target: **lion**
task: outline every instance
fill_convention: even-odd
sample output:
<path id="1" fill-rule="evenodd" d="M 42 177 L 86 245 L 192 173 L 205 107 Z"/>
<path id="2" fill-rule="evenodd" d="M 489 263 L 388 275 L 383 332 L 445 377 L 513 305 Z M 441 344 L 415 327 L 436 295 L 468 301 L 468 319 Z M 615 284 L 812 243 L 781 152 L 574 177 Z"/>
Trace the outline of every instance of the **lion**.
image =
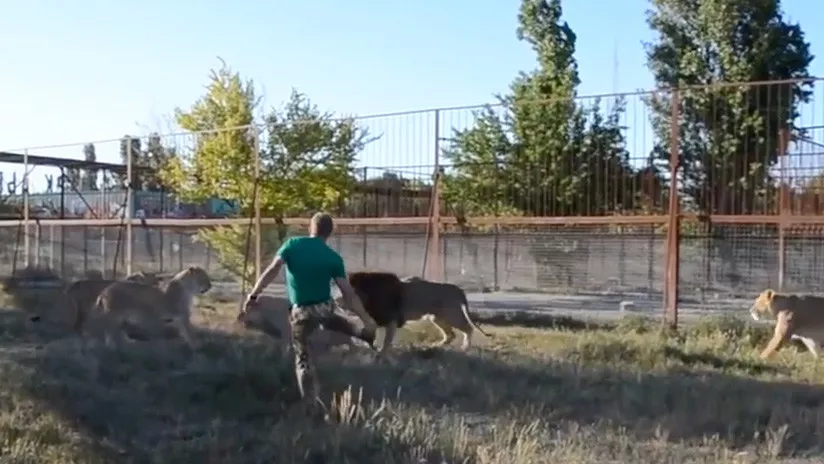
<path id="1" fill-rule="evenodd" d="M 63 302 L 66 311 L 71 321 L 72 330 L 79 333 L 93 308 L 98 297 L 105 288 L 118 281 L 90 275 L 86 279 L 76 281 L 68 285 L 63 291 Z M 125 281 L 136 282 L 151 286 L 158 286 L 163 279 L 156 274 L 140 271 L 126 276 Z M 38 322 L 42 319 L 40 314 L 30 317 L 31 322 Z"/>
<path id="2" fill-rule="evenodd" d="M 396 274 L 388 272 L 361 271 L 348 274 L 348 281 L 361 301 L 366 312 L 372 317 L 377 326 L 384 328 L 386 333 L 394 334 L 397 329 L 403 326 L 406 321 L 401 309 L 401 302 L 403 284 Z M 351 313 L 342 295 L 334 299 L 336 306 Z M 387 337 L 385 335 L 383 345 L 380 350 L 381 355 L 391 347 L 391 337 L 386 344 Z"/>
<path id="3" fill-rule="evenodd" d="M 287 298 L 262 295 L 243 312 L 237 316 L 236 322 L 245 328 L 261 332 L 277 340 L 285 351 L 291 351 L 291 326 L 289 319 L 292 306 Z M 315 330 L 310 337 L 310 349 L 316 353 L 324 353 L 337 346 L 344 346 L 348 347 L 361 346 L 360 340 L 332 330 Z"/>
<path id="4" fill-rule="evenodd" d="M 461 332 L 463 336 L 461 347 L 464 351 L 471 347 L 473 331 L 477 330 L 487 337 L 494 336 L 486 332 L 470 318 L 468 301 L 465 292 L 459 287 L 453 284 L 428 281 L 417 277 L 407 277 L 402 280 L 403 285 L 401 310 L 406 320 L 414 320 L 425 319 L 434 323 L 441 333 L 442 339 L 435 346 L 443 346 L 452 342 L 455 338 L 454 330 Z M 391 340 L 389 330 L 385 339 Z"/>
<path id="5" fill-rule="evenodd" d="M 206 271 L 199 267 L 190 267 L 174 275 L 163 289 L 131 281 L 116 282 L 106 287 L 97 298 L 95 305 L 99 315 L 94 322 L 94 331 L 98 333 L 103 332 L 109 344 L 116 338 L 119 343 L 125 341 L 126 328 L 137 328 L 150 337 L 158 336 L 169 327 L 173 328 L 182 339 L 191 347 L 193 343 L 190 333 L 191 325 L 190 321 L 192 304 L 196 295 L 203 294 L 211 289 L 211 281 Z"/>
<path id="6" fill-rule="evenodd" d="M 453 284 L 432 282 L 415 277 L 409 277 L 402 279 L 391 273 L 371 273 L 363 272 L 350 274 L 350 283 L 361 299 L 365 308 L 380 327 L 385 329 L 384 340 L 380 352 L 384 353 L 392 346 L 397 330 L 410 320 L 426 319 L 434 323 L 442 333 L 442 340 L 435 346 L 442 346 L 453 341 L 455 337 L 454 329 L 463 333 L 462 349 L 468 349 L 471 345 L 471 337 L 475 328 L 486 336 L 492 337 L 473 322 L 468 313 L 468 303 L 464 291 Z M 338 306 L 345 307 L 343 299 L 339 297 L 334 300 Z"/>
<path id="7" fill-rule="evenodd" d="M 752 318 L 756 321 L 761 321 L 764 316 L 774 317 L 777 321 L 775 327 L 773 336 L 765 348 L 760 354 L 760 359 L 766 359 L 779 349 L 782 344 L 791 339 L 800 340 L 814 357 L 818 359 L 821 343 L 824 339 L 824 297 L 805 295 L 790 295 L 778 293 L 771 289 L 766 289 L 758 296 L 749 311 Z"/>

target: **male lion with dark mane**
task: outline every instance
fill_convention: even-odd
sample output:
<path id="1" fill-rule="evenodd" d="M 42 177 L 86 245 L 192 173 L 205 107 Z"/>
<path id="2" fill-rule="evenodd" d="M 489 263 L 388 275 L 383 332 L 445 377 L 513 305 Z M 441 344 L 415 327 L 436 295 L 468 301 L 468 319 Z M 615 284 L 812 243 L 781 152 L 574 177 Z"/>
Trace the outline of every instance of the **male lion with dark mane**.
<path id="1" fill-rule="evenodd" d="M 750 309 L 750 315 L 754 320 L 759 321 L 766 315 L 776 319 L 776 323 L 773 336 L 760 355 L 760 359 L 766 359 L 779 349 L 781 345 L 791 339 L 800 340 L 815 358 L 819 357 L 820 346 L 824 338 L 824 298 L 818 296 L 781 294 L 767 288 L 758 296 Z"/>
<path id="2" fill-rule="evenodd" d="M 453 341 L 455 337 L 455 329 L 463 334 L 462 349 L 468 349 L 471 345 L 471 338 L 475 329 L 487 336 L 491 336 L 473 322 L 468 311 L 468 302 L 464 291 L 454 284 L 433 282 L 416 277 L 399 278 L 396 274 L 384 272 L 357 272 L 349 275 L 350 284 L 356 291 L 366 310 L 379 326 L 383 327 L 386 331 L 380 352 L 386 352 L 392 345 L 396 333 L 407 321 L 425 319 L 431 321 L 440 331 L 443 337 L 435 346 L 442 346 Z M 341 298 L 335 301 L 340 307 L 344 304 Z"/>
<path id="3" fill-rule="evenodd" d="M 384 353 L 391 346 L 392 338 L 388 334 L 394 334 L 397 329 L 403 326 L 406 321 L 401 308 L 402 302 L 403 283 L 396 274 L 388 272 L 366 271 L 348 273 L 348 282 L 355 291 L 365 310 L 378 326 L 387 330 L 380 352 Z M 348 309 L 343 298 L 339 297 L 334 300 L 338 307 Z"/>

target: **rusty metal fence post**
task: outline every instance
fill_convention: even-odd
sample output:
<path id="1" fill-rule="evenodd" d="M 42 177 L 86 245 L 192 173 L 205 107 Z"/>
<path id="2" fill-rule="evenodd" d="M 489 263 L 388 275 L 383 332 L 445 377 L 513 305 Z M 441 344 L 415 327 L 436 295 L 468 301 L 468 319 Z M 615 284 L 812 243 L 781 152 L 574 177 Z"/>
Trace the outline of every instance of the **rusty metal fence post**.
<path id="1" fill-rule="evenodd" d="M 435 110 L 434 117 L 434 162 L 433 183 L 432 187 L 429 223 L 429 233 L 425 257 L 424 272 L 428 280 L 439 281 L 443 281 L 442 265 L 443 261 L 440 254 L 444 253 L 441 243 L 440 234 L 442 225 L 440 216 L 441 210 L 441 192 L 440 143 L 440 110 Z"/>
<path id="2" fill-rule="evenodd" d="M 368 231 L 366 225 L 360 227 L 361 231 L 362 247 L 362 265 L 364 269 L 368 268 Z M 362 197 L 362 205 L 361 205 L 363 217 L 369 217 L 368 204 L 368 198 L 365 193 Z M 363 167 L 363 171 L 362 178 L 365 185 L 368 180 L 368 167 Z M 380 217 L 379 210 L 376 206 L 375 217 Z M 377 201 L 377 195 L 375 195 Z"/>
<path id="3" fill-rule="evenodd" d="M 678 327 L 678 295 L 680 256 L 680 198 L 678 190 L 678 172 L 680 167 L 679 140 L 680 91 L 675 87 L 671 92 L 670 147 L 670 180 L 668 210 L 668 219 L 666 255 L 666 267 L 664 305 L 664 323 L 674 330 Z"/>
<path id="4" fill-rule="evenodd" d="M 495 223 L 493 229 L 493 291 L 497 292 L 500 288 L 499 265 L 500 232 L 499 215 L 499 210 L 500 196 L 498 191 L 496 191 L 494 209 Z M 501 184 L 499 160 L 495 159 L 495 189 L 497 190 Z"/>
<path id="5" fill-rule="evenodd" d="M 787 150 L 790 139 L 790 133 L 788 129 L 781 128 L 778 135 L 779 139 L 778 158 L 779 156 L 779 190 L 778 213 L 779 217 L 778 228 L 778 286 L 779 292 L 784 292 L 786 265 L 786 237 L 787 221 L 790 208 L 788 204 L 789 196 L 789 186 L 786 181 L 786 160 Z"/>
<path id="6" fill-rule="evenodd" d="M 30 225 L 29 184 L 29 173 L 28 156 L 29 150 L 25 149 L 23 156 L 23 179 L 22 183 L 23 217 L 24 228 L 23 241 L 23 255 L 24 267 L 27 268 L 30 266 Z"/>
<path id="7" fill-rule="evenodd" d="M 132 274 L 133 254 L 133 233 L 132 224 L 134 204 L 134 188 L 133 181 L 134 177 L 133 172 L 135 166 L 133 166 L 133 157 L 138 154 L 132 152 L 133 148 L 133 144 L 130 139 L 126 151 L 126 175 L 127 179 L 126 186 L 126 208 L 124 214 L 126 234 L 125 253 L 125 261 L 126 275 Z M 116 272 L 114 277 L 116 279 Z"/>
<path id="8" fill-rule="evenodd" d="M 254 189 L 255 195 L 252 200 L 254 203 L 255 233 L 255 279 L 259 280 L 262 270 L 262 231 L 261 208 L 261 191 L 260 178 L 261 174 L 260 145 L 260 134 L 257 126 L 253 124 L 250 129 L 253 140 L 254 172 L 254 180 L 256 187 Z"/>

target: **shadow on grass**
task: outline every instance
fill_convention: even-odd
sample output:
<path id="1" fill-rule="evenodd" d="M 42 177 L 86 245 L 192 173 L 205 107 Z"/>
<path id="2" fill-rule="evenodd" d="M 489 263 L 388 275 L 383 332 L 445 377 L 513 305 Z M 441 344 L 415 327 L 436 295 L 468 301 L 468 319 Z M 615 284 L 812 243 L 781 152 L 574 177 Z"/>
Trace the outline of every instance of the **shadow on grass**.
<path id="1" fill-rule="evenodd" d="M 197 334 L 200 349 L 191 353 L 174 340 L 117 349 L 82 344 L 70 337 L 56 338 L 51 333 L 38 344 L 6 351 L 3 362 L 6 395 L 16 393 L 30 400 L 18 400 L 18 408 L 32 407 L 31 400 L 77 427 L 83 437 L 72 442 L 76 461 L 85 462 L 380 462 L 480 462 L 476 447 L 461 441 L 457 429 L 463 426 L 479 437 L 492 434 L 502 421 L 525 423 L 540 420 L 548 426 L 565 421 L 585 425 L 606 421 L 640 440 L 664 434 L 667 440 L 701 443 L 715 434 L 731 446 L 745 446 L 769 436 L 785 449 L 798 453 L 818 449 L 824 421 L 819 413 L 824 397 L 820 388 L 788 382 L 769 382 L 691 368 L 734 369 L 757 375 L 781 375 L 781 371 L 767 364 L 692 353 L 665 346 L 651 354 L 631 351 L 624 346 L 605 347 L 603 354 L 575 346 L 556 359 L 540 359 L 516 353 L 474 348 L 467 353 L 450 349 L 400 350 L 389 360 L 373 363 L 354 356 L 324 360 L 318 369 L 328 397 L 349 387 L 363 392 L 363 400 L 351 400 L 347 423 L 332 426 L 312 424 L 294 408 L 297 397 L 291 360 L 262 338 L 203 331 Z M 657 363 L 673 362 L 672 372 L 652 374 L 620 366 L 638 366 L 653 354 Z M 0 437 L 8 433 L 0 423 Z M 45 439 L 37 438 L 41 451 Z"/>
<path id="2" fill-rule="evenodd" d="M 647 439 L 662 431 L 670 439 L 698 443 L 716 434 L 732 446 L 739 447 L 752 444 L 755 437 L 777 433 L 785 425 L 793 432 L 781 445 L 796 452 L 818 450 L 824 426 L 820 411 L 824 403 L 824 391 L 821 387 L 786 381 L 768 381 L 697 369 L 708 368 L 742 371 L 752 375 L 782 376 L 788 373 L 786 369 L 756 361 L 749 362 L 705 354 L 695 354 L 671 347 L 662 347 L 659 355 L 676 364 L 668 373 L 647 373 L 603 366 L 587 368 L 580 362 L 562 361 L 539 361 L 508 355 L 504 361 L 495 353 L 477 349 L 471 356 L 455 350 L 422 350 L 401 353 L 395 366 L 386 368 L 385 377 L 394 379 L 404 390 L 397 396 L 397 385 L 389 385 L 382 389 L 357 381 L 372 374 L 367 370 L 356 368 L 341 371 L 335 380 L 337 389 L 349 384 L 363 386 L 371 397 L 396 396 L 404 402 L 432 409 L 447 409 L 473 415 L 498 416 L 512 414 L 541 418 L 549 422 L 572 421 L 584 425 L 606 420 L 617 427 L 623 427 L 639 439 Z M 603 365 L 632 365 L 633 353 L 616 353 L 616 357 L 624 356 L 623 363 L 613 360 Z M 431 364 L 422 364 L 414 358 L 426 358 Z"/>
<path id="3" fill-rule="evenodd" d="M 410 462 L 420 457 L 424 463 L 467 459 L 460 447 L 439 446 L 438 429 L 421 426 L 411 434 L 404 428 L 417 414 L 396 408 L 384 417 L 369 417 L 373 422 L 380 418 L 381 428 L 365 426 L 367 409 L 373 414 L 380 409 L 378 404 L 349 398 L 352 408 L 345 408 L 343 422 L 336 425 L 318 424 L 305 417 L 299 406 L 291 359 L 257 337 L 243 337 L 220 333 L 199 333 L 200 347 L 193 353 L 174 340 L 130 346 L 118 349 L 80 343 L 75 337 L 65 337 L 25 349 L 7 351 L 4 374 L 16 377 L 4 388 L 13 389 L 77 427 L 83 437 L 79 462 L 254 462 Z M 373 372 L 370 379 L 380 376 Z"/>
<path id="4" fill-rule="evenodd" d="M 609 324 L 583 320 L 575 318 L 569 316 L 534 313 L 518 312 L 495 314 L 472 314 L 473 320 L 480 324 L 485 324 L 502 327 L 517 327 L 540 328 L 571 331 L 576 332 L 583 331 L 602 330 L 613 328 L 615 324 Z"/>

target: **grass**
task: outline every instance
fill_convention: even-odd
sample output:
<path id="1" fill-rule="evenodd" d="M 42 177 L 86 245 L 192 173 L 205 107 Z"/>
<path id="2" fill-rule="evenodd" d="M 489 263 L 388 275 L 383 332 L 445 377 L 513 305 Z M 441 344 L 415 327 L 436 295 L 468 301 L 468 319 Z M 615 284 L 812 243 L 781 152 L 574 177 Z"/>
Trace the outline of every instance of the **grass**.
<path id="1" fill-rule="evenodd" d="M 339 463 L 479 463 L 486 464 L 651 462 L 705 463 L 796 462 L 820 462 L 824 421 L 823 371 L 808 354 L 787 347 L 770 363 L 755 358 L 768 333 L 729 319 L 707 321 L 675 334 L 663 335 L 654 324 L 633 317 L 609 328 L 567 319 L 544 320 L 534 317 L 499 317 L 482 320 L 495 336 L 486 340 L 478 333 L 475 346 L 467 354 L 456 349 L 428 350 L 416 348 L 437 338 L 424 322 L 408 324 L 395 355 L 381 362 L 356 353 L 331 353 L 320 362 L 319 375 L 339 423 L 317 425 L 298 412 L 291 362 L 262 336 L 238 332 L 230 323 L 236 305 L 211 302 L 198 318 L 200 348 L 192 353 L 175 340 L 144 343 L 118 350 L 89 344 L 64 335 L 59 328 L 32 330 L 18 311 L 0 311 L 0 462 L 5 463 Z"/>

